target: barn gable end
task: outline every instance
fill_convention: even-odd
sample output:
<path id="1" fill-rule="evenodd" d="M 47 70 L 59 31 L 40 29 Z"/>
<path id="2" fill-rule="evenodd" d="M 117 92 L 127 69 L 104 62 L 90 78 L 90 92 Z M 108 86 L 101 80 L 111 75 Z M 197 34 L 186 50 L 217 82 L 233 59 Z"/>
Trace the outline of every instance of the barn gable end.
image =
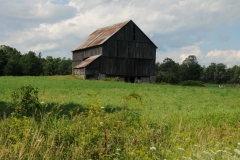
<path id="1" fill-rule="evenodd" d="M 156 46 L 141 30 L 132 20 L 120 23 L 99 29 L 95 31 L 80 45 L 76 49 L 72 51 L 73 55 L 73 62 L 74 74 L 79 75 L 85 78 L 91 77 L 92 78 L 100 79 L 103 77 L 118 77 L 123 80 L 126 81 L 136 82 L 145 81 L 149 82 L 154 81 L 155 73 Z M 91 65 L 79 68 L 78 66 L 86 62 L 89 57 L 93 57 L 97 55 L 102 55 L 95 59 L 91 60 Z M 92 64 L 95 65 L 95 70 L 91 72 L 86 72 Z"/>

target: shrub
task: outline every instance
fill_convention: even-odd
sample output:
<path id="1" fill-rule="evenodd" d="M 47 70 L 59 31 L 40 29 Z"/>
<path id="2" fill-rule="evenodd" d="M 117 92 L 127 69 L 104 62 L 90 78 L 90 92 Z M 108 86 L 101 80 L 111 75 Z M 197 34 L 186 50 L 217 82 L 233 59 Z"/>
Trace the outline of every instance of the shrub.
<path id="1" fill-rule="evenodd" d="M 204 83 L 201 81 L 187 80 L 185 81 L 183 81 L 179 83 L 179 85 L 186 86 L 195 86 L 204 87 Z"/>
<path id="2" fill-rule="evenodd" d="M 15 90 L 12 94 L 12 98 L 13 102 L 12 107 L 14 110 L 14 115 L 18 117 L 22 117 L 25 116 L 29 117 L 30 116 L 39 117 L 41 112 L 41 106 L 38 99 L 38 90 L 33 88 L 31 85 L 23 86 Z"/>

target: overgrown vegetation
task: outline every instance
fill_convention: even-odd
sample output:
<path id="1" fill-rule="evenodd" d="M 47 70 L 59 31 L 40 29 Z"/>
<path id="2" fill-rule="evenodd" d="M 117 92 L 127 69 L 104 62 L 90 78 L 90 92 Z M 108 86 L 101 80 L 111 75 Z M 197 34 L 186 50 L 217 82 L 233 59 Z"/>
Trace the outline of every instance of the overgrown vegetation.
<path id="1" fill-rule="evenodd" d="M 72 60 L 68 58 L 69 59 L 63 58 L 54 58 L 51 56 L 47 56 L 46 58 L 42 58 L 41 53 L 37 54 L 32 51 L 27 52 L 29 53 L 22 54 L 16 49 L 8 46 L 4 46 L 0 45 L 0 76 L 27 76 L 52 75 L 70 75 L 72 72 Z"/>
<path id="2" fill-rule="evenodd" d="M 41 106 L 38 99 L 38 90 L 33 88 L 31 85 L 26 85 L 28 86 L 22 86 L 22 87 L 15 90 L 12 94 L 12 98 L 13 104 L 12 102 L 12 107 L 14 110 L 13 114 L 17 117 L 24 117 L 22 116 L 30 117 L 30 116 L 39 118 L 41 113 Z"/>
<path id="3" fill-rule="evenodd" d="M 16 116 L 16 114 L 10 114 L 2 118 L 0 122 L 0 159 L 239 159 L 240 157 L 240 117 L 239 119 L 240 109 L 239 88 L 226 85 L 224 89 L 214 85 L 206 85 L 206 87 L 188 87 L 164 85 L 136 84 L 121 83 L 112 81 L 107 82 L 101 81 L 85 81 L 71 77 L 61 77 L 56 77 L 16 77 L 0 77 L 0 100 L 7 102 L 1 104 L 29 104 L 26 106 L 35 106 L 35 104 L 40 104 L 42 108 L 41 113 L 41 119 L 37 120 L 33 114 L 23 114 Z M 15 96 L 8 100 L 10 96 L 18 93 L 17 103 Z M 31 86 L 38 86 L 38 90 Z M 26 105 L 20 105 L 24 108 Z"/>
<path id="4" fill-rule="evenodd" d="M 203 82 L 199 81 L 189 80 L 185 80 L 187 81 L 183 81 L 179 83 L 179 85 L 186 86 L 195 86 L 204 87 L 204 86 Z"/>

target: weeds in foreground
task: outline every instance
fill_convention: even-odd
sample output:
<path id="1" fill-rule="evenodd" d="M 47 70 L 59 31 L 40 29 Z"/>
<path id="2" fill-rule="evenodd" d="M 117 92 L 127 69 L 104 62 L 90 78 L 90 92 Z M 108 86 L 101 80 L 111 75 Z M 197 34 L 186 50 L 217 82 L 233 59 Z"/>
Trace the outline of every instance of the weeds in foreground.
<path id="1" fill-rule="evenodd" d="M 159 122 L 149 120 L 142 117 L 141 110 L 144 107 L 142 103 L 142 96 L 133 92 L 123 97 L 119 105 L 119 110 L 112 112 L 107 112 L 107 108 L 98 100 L 93 101 L 87 105 L 83 112 L 76 110 L 69 111 L 69 115 L 61 115 L 61 106 L 57 106 L 47 112 L 42 113 L 41 120 L 36 121 L 34 115 L 28 116 L 24 115 L 20 116 L 13 115 L 0 121 L 0 159 L 176 159 L 240 159 L 240 134 L 239 130 L 240 126 L 239 112 L 226 114 L 222 112 L 217 112 L 213 114 L 203 113 L 198 116 L 194 116 L 189 113 L 176 112 L 167 118 Z"/>

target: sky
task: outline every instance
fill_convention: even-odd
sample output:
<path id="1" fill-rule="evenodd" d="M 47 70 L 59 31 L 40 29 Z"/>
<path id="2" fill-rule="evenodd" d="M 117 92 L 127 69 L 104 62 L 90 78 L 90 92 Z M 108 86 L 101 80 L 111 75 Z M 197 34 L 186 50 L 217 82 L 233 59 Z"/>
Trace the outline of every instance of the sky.
<path id="1" fill-rule="evenodd" d="M 223 63 L 230 67 L 234 65 L 240 65 L 240 0 L 0 0 L 0 45 L 7 45 L 15 48 L 24 54 L 31 50 L 37 54 L 41 51 L 42 57 L 50 56 L 72 58 L 71 51 L 84 41 L 94 30 L 110 25 L 128 20 L 133 20 L 136 24 L 155 44 L 158 47 L 156 55 L 156 62 L 162 63 L 165 58 L 171 58 L 176 62 L 180 63 L 190 55 L 196 55 L 199 64 L 207 66 L 212 62 L 217 63 Z"/>

